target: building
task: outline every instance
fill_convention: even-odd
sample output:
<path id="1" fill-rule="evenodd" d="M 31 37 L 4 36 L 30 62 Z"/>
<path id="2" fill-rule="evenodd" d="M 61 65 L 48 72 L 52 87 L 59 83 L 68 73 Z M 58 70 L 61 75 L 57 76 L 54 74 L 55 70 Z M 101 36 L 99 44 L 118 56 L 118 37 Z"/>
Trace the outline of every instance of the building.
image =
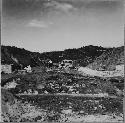
<path id="1" fill-rule="evenodd" d="M 25 70 L 18 70 L 18 74 L 26 74 L 27 71 Z"/>
<path id="2" fill-rule="evenodd" d="M 69 68 L 73 67 L 73 61 L 71 60 L 64 60 L 60 63 L 59 68 Z"/>
<path id="3" fill-rule="evenodd" d="M 33 72 L 32 71 L 30 64 L 29 66 L 25 67 L 24 70 L 25 70 L 29 73 Z"/>
<path id="4" fill-rule="evenodd" d="M 1 73 L 8 73 L 6 74 L 12 73 L 12 64 L 2 64 L 1 67 Z"/>

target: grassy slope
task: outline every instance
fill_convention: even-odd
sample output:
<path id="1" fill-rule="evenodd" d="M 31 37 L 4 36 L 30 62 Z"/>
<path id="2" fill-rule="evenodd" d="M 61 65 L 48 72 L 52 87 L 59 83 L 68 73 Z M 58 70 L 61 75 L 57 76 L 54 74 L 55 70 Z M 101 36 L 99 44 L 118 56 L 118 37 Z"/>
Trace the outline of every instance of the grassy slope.
<path id="1" fill-rule="evenodd" d="M 117 95 L 116 88 L 113 87 L 115 86 L 121 90 L 122 92 L 123 88 L 123 78 L 112 78 L 104 79 L 99 77 L 95 77 L 83 76 L 76 73 L 66 73 L 53 71 L 47 72 L 44 68 L 43 71 L 39 72 L 30 73 L 25 75 L 18 75 L 14 77 L 7 79 L 8 80 L 3 79 L 2 82 L 2 86 L 3 86 L 7 83 L 13 81 L 13 79 L 15 80 L 18 85 L 17 85 L 15 89 L 11 89 L 11 92 L 14 94 L 23 93 L 29 89 L 32 89 L 33 91 L 37 90 L 39 93 L 43 93 L 46 91 L 50 93 L 61 93 L 63 92 L 68 93 L 72 93 L 72 90 L 75 92 L 79 91 L 79 93 L 84 94 L 93 94 L 104 93 L 108 93 L 111 95 Z M 68 89 L 71 87 L 72 89 L 73 90 Z M 17 79 L 20 78 L 20 80 Z"/>
<path id="2" fill-rule="evenodd" d="M 104 112 L 102 113 L 107 113 L 111 111 L 118 114 L 122 113 L 122 101 L 118 99 L 109 99 L 103 100 L 102 98 L 100 104 L 95 104 L 98 99 L 94 98 L 93 99 L 89 98 L 86 98 L 85 100 L 80 97 L 72 97 L 68 98 L 65 96 L 59 97 L 55 97 L 53 98 L 52 96 L 48 97 L 39 97 L 35 96 L 35 98 L 31 98 L 30 96 L 22 98 L 21 99 L 20 97 L 18 102 L 9 104 L 8 106 L 10 110 L 9 111 L 9 117 L 4 114 L 4 118 L 9 121 L 17 122 L 18 121 L 36 121 L 40 118 L 42 122 L 42 118 L 43 116 L 45 121 L 53 121 L 61 117 L 61 122 L 63 118 L 62 118 L 63 114 L 58 113 L 59 110 L 60 112 L 61 106 L 66 108 L 67 107 L 68 107 L 70 103 L 74 112 L 75 110 L 75 115 L 73 115 L 72 119 L 72 120 L 76 120 L 73 117 L 78 115 L 77 112 L 81 110 L 85 110 L 85 115 L 90 115 L 94 113 L 94 112 L 99 113 Z M 6 92 L 5 90 L 3 91 L 2 92 L 4 103 L 7 104 L 13 100 L 17 99 L 10 92 L 14 94 L 18 93 L 19 89 L 23 92 L 28 89 L 31 88 L 35 90 L 36 90 L 39 85 L 43 85 L 45 90 L 46 90 L 50 93 L 52 93 L 58 91 L 57 86 L 58 84 L 60 88 L 61 89 L 67 91 L 66 86 L 71 86 L 76 84 L 85 86 L 84 87 L 84 88 L 80 87 L 76 88 L 81 92 L 79 93 L 92 93 L 96 92 L 96 93 L 101 91 L 104 92 L 109 91 L 107 92 L 111 93 L 115 91 L 112 84 L 111 85 L 111 81 L 104 80 L 100 78 L 87 77 L 83 77 L 77 74 L 63 73 L 58 73 L 53 71 L 51 72 L 46 72 L 46 70 L 41 68 L 41 73 L 40 71 L 24 75 L 20 75 L 20 76 L 14 78 L 19 85 L 18 85 L 16 89 L 13 89 Z M 28 105 L 24 103 L 24 106 L 22 102 L 29 102 L 33 104 L 35 106 L 41 106 L 41 109 L 47 110 L 47 114 L 44 113 L 46 112 L 40 111 L 34 107 Z M 103 110 L 97 106 L 102 105 L 107 108 Z M 53 84 L 55 89 L 51 88 L 50 83 Z M 92 107 L 97 107 L 97 111 L 94 111 Z M 25 110 L 26 106 L 27 107 L 29 106 L 29 111 Z M 66 118 L 70 117 L 68 116 L 70 115 L 65 115 L 65 119 Z M 57 113 L 52 113 L 53 110 L 57 112 Z M 61 84 L 64 84 L 63 88 L 62 88 Z M 5 113 L 6 111 L 6 106 L 4 106 L 5 108 Z M 18 77 L 19 78 L 21 79 L 17 81 Z M 119 81 L 118 79 L 117 84 Z"/>

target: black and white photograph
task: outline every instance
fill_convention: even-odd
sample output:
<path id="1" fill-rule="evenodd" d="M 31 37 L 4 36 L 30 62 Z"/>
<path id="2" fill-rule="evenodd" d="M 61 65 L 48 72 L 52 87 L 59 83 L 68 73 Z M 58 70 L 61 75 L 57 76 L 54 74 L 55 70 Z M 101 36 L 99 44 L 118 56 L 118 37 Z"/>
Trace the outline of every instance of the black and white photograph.
<path id="1" fill-rule="evenodd" d="M 124 6 L 125 4 L 123 0 L 2 0 L 1 17 L 1 94 L 1 122 L 19 122 L 60 123 L 75 123 L 73 122 L 82 123 L 124 123 L 124 113 L 125 109 L 124 94 L 124 21 Z"/>

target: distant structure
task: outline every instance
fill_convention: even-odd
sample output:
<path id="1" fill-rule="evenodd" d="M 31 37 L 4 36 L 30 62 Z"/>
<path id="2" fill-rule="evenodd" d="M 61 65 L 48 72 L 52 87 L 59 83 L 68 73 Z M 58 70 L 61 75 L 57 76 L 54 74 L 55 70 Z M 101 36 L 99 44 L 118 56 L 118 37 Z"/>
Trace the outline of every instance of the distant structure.
<path id="1" fill-rule="evenodd" d="M 18 70 L 18 74 L 26 74 L 27 71 L 25 70 Z"/>
<path id="2" fill-rule="evenodd" d="M 42 64 L 47 67 L 51 68 L 53 65 L 53 61 L 49 59 L 44 59 L 46 60 L 42 60 Z"/>
<path id="3" fill-rule="evenodd" d="M 1 73 L 8 73 L 6 74 L 12 73 L 12 65 L 14 64 L 2 64 L 1 67 Z"/>
<path id="4" fill-rule="evenodd" d="M 28 73 L 31 73 L 32 72 L 31 67 L 30 65 L 24 68 Z"/>
<path id="5" fill-rule="evenodd" d="M 69 68 L 73 67 L 73 61 L 71 60 L 61 60 L 63 61 L 59 64 L 59 68 Z"/>
<path id="6" fill-rule="evenodd" d="M 52 60 L 49 60 L 47 64 L 49 65 L 47 65 L 49 68 L 53 66 L 53 64 Z"/>

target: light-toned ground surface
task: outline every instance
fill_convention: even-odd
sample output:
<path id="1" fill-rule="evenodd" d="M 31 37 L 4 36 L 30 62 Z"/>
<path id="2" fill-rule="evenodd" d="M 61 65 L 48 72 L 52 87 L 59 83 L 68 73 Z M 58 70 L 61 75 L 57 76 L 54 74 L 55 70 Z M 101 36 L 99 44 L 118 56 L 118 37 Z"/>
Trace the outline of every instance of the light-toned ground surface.
<path id="1" fill-rule="evenodd" d="M 84 122 L 82 123 L 87 122 L 121 122 L 122 123 L 123 122 L 123 118 L 119 116 L 119 117 L 112 118 L 114 117 L 111 115 L 112 116 L 108 115 L 88 115 L 86 116 L 71 116 L 64 118 L 62 118 L 62 122 L 63 120 L 67 122 L 67 121 L 70 122 Z"/>
<path id="2" fill-rule="evenodd" d="M 89 68 L 85 67 L 80 67 L 78 70 L 81 74 L 86 75 L 84 74 L 92 76 L 107 77 L 115 77 L 119 76 L 124 77 L 124 65 L 120 65 L 122 66 L 118 65 L 120 66 L 115 70 L 113 71 L 101 71 L 93 70 Z"/>
<path id="3" fill-rule="evenodd" d="M 45 96 L 43 95 L 50 96 L 52 95 L 53 97 L 53 95 L 58 96 L 66 96 L 79 97 L 94 97 L 92 98 L 97 97 L 110 98 L 119 98 L 120 100 L 120 97 L 116 96 L 111 96 L 104 94 L 106 93 L 94 94 L 74 94 L 60 93 L 57 93 L 53 94 L 15 94 L 18 96 L 26 96 L 24 95 L 28 96 L 26 95 L 33 96 L 37 96 L 35 95 L 41 96 Z"/>

